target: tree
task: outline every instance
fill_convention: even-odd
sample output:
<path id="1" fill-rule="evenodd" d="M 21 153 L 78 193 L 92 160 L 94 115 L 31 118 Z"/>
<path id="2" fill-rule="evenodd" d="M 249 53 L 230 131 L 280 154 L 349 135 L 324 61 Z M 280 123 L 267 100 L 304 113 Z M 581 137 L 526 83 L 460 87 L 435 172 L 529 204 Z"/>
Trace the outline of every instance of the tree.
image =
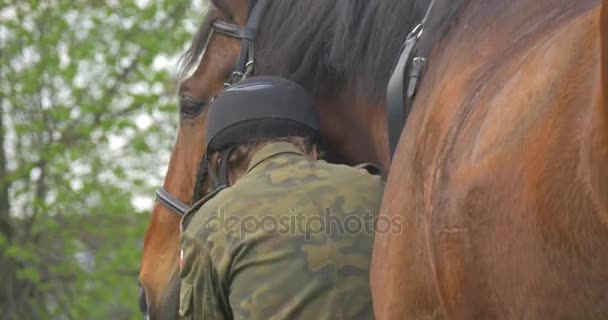
<path id="1" fill-rule="evenodd" d="M 194 21 L 200 19 L 201 7 L 192 10 L 190 2 L 166 0 L 110 0 L 102 1 L 80 0 L 15 0 L 0 3 L 0 270 L 0 319 L 116 319 L 141 318 L 137 306 L 137 272 L 145 227 L 149 219 L 149 208 L 138 204 L 136 199 L 153 194 L 153 187 L 159 183 L 170 151 L 171 139 L 176 129 L 175 81 L 172 72 L 166 68 L 182 50 L 194 31 Z"/>

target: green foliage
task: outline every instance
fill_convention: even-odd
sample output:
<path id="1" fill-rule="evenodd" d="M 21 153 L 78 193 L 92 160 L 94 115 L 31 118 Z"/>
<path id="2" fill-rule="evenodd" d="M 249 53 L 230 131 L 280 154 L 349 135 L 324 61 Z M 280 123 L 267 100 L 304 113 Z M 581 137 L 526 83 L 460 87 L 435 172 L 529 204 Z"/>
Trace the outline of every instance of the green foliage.
<path id="1" fill-rule="evenodd" d="M 172 59 L 180 54 L 194 32 L 192 27 L 203 15 L 202 2 L 193 7 L 189 1 L 159 0 L 46 0 L 0 0 L 0 273 L 0 319 L 141 319 L 137 304 L 137 275 L 144 233 L 149 219 L 149 206 L 138 205 L 135 200 L 153 194 L 153 189 L 161 180 L 177 126 L 174 69 Z"/>

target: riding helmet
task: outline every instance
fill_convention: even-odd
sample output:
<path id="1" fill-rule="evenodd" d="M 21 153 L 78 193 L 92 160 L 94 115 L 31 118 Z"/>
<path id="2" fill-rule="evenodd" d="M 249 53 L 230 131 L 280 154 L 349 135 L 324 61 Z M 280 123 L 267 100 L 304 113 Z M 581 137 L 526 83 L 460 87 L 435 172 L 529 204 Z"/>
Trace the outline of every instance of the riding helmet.
<path id="1" fill-rule="evenodd" d="M 240 81 L 217 96 L 211 103 L 208 115 L 208 122 L 206 140 L 208 152 L 214 152 L 221 151 L 229 147 L 254 141 L 293 136 L 308 137 L 315 141 L 319 139 L 319 118 L 314 106 L 312 98 L 303 87 L 294 82 L 283 78 L 267 76 L 256 76 Z"/>

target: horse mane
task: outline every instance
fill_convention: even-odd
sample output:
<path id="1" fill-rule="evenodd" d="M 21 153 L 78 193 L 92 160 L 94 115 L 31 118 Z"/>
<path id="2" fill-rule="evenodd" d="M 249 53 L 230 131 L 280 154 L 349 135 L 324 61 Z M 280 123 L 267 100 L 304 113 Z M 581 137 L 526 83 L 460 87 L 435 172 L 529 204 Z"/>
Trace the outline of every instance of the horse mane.
<path id="1" fill-rule="evenodd" d="M 407 34 L 420 22 L 429 5 L 430 0 L 334 0 L 330 1 L 308 0 L 280 0 L 271 2 L 262 21 L 256 42 L 256 74 L 270 74 L 288 78 L 301 84 L 315 95 L 324 95 L 333 93 L 351 85 L 360 97 L 372 99 L 384 98 L 388 80 L 400 53 Z"/>
<path id="2" fill-rule="evenodd" d="M 421 21 L 431 0 L 333 0 L 329 1 L 309 0 L 273 0 L 266 10 L 255 42 L 256 54 L 256 74 L 281 76 L 298 82 L 316 96 L 321 96 L 334 93 L 348 86 L 355 90 L 359 96 L 368 99 L 384 99 L 386 87 L 391 73 L 397 61 L 407 34 Z M 180 76 L 195 66 L 204 50 L 211 28 L 211 21 L 207 16 L 198 30 L 188 51 L 182 56 Z M 222 0 L 212 0 L 213 5 L 222 7 Z M 434 36 L 431 29 L 426 32 Z"/>
<path id="3" fill-rule="evenodd" d="M 199 61 L 201 56 L 206 49 L 207 41 L 212 31 L 212 20 L 208 14 L 206 14 L 195 35 L 188 49 L 180 58 L 178 62 L 178 78 L 183 79 L 187 76 L 188 72 L 194 68 Z"/>

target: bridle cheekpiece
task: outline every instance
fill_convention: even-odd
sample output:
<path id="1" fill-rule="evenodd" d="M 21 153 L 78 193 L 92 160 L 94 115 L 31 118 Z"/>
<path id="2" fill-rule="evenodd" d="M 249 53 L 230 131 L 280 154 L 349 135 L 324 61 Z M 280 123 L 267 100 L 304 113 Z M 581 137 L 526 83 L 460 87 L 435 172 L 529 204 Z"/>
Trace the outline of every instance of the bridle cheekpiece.
<path id="1" fill-rule="evenodd" d="M 227 88 L 253 74 L 254 70 L 254 61 L 255 53 L 254 51 L 256 34 L 260 24 L 262 16 L 270 0 L 251 0 L 249 14 L 247 22 L 245 26 L 241 26 L 236 24 L 220 20 L 215 20 L 212 24 L 213 31 L 224 35 L 242 40 L 241 45 L 240 53 L 232 73 L 224 85 Z M 175 213 L 182 216 L 191 209 L 191 206 L 174 196 L 162 186 L 156 191 L 156 200 Z M 207 165 L 207 157 L 203 157 L 204 172 L 198 177 L 203 179 L 208 176 Z"/>

